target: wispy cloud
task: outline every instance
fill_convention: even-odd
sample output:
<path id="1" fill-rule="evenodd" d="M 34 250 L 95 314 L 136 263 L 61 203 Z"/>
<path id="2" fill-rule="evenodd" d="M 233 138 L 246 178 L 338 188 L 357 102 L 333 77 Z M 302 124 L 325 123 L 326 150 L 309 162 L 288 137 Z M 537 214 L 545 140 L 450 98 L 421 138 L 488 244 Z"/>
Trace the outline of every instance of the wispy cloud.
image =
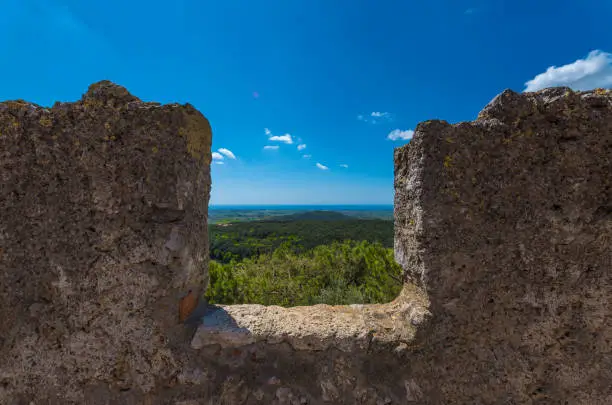
<path id="1" fill-rule="evenodd" d="M 219 165 L 223 165 L 225 163 L 222 161 L 215 161 L 214 163 Z"/>
<path id="2" fill-rule="evenodd" d="M 387 135 L 387 139 L 394 141 L 399 140 L 408 140 L 412 138 L 414 134 L 414 131 L 409 129 L 405 130 L 396 129 L 392 131 Z"/>
<path id="3" fill-rule="evenodd" d="M 312 157 L 313 156 L 309 154 L 305 154 L 304 153 L 303 158 L 307 158 L 307 159 Z"/>
<path id="4" fill-rule="evenodd" d="M 293 144 L 294 142 L 292 137 L 288 132 L 284 135 L 279 136 L 275 135 L 274 136 L 269 128 L 264 128 L 264 133 L 268 136 L 268 140 L 274 142 L 282 142 L 288 144 Z"/>
<path id="5" fill-rule="evenodd" d="M 222 154 L 231 159 L 236 159 L 236 157 L 233 152 L 228 149 L 224 148 L 219 148 L 218 151 Z"/>
<path id="6" fill-rule="evenodd" d="M 316 167 L 322 170 L 328 170 L 328 167 L 317 162 L 316 165 Z"/>
<path id="7" fill-rule="evenodd" d="M 348 168 L 348 165 L 346 164 L 340 164 L 339 166 L 344 168 Z"/>
<path id="8" fill-rule="evenodd" d="M 387 122 L 391 121 L 393 117 L 391 113 L 387 112 L 374 111 L 367 115 L 361 114 L 357 115 L 357 120 L 373 124 L 375 124 L 378 122 L 383 121 Z"/>
<path id="9" fill-rule="evenodd" d="M 275 150 L 279 149 L 279 146 L 275 145 L 267 145 L 262 149 L 267 150 Z"/>
<path id="10" fill-rule="evenodd" d="M 372 112 L 371 115 L 373 117 L 379 117 L 379 118 L 391 116 L 389 112 Z"/>
<path id="11" fill-rule="evenodd" d="M 224 157 L 221 153 L 217 152 L 212 152 L 212 158 L 215 160 L 223 160 L 224 158 Z"/>
<path id="12" fill-rule="evenodd" d="M 305 144 L 301 144 L 297 146 L 297 150 L 299 151 L 305 149 L 307 145 Z"/>
<path id="13" fill-rule="evenodd" d="M 284 134 L 286 135 L 278 136 L 272 136 L 268 139 L 271 141 L 273 141 L 282 142 L 288 144 L 293 144 L 293 140 L 290 134 Z"/>
<path id="14" fill-rule="evenodd" d="M 59 27 L 74 34 L 91 35 L 92 30 L 66 6 L 62 6 L 47 2 L 39 2 L 38 7 L 53 20 L 53 23 Z"/>
<path id="15" fill-rule="evenodd" d="M 44 27 L 50 24 L 48 28 L 52 31 L 54 35 L 46 36 L 41 40 L 54 41 L 58 41 L 57 36 L 61 36 L 61 40 L 64 46 L 68 46 L 71 44 L 83 45 L 82 53 L 88 54 L 95 53 L 99 58 L 102 53 L 106 59 L 111 55 L 115 56 L 115 51 L 109 42 L 100 31 L 95 30 L 91 25 L 86 24 L 84 20 L 68 6 L 59 4 L 62 2 L 52 1 L 37 1 L 36 8 L 32 8 L 31 11 L 35 11 L 36 15 L 32 14 L 33 19 L 36 19 L 39 12 L 44 15 Z M 81 57 L 86 56 L 82 54 Z"/>
<path id="16" fill-rule="evenodd" d="M 612 87 L 612 54 L 604 52 L 600 50 L 593 50 L 583 59 L 579 59 L 571 63 L 559 67 L 551 66 L 544 72 L 537 75 L 532 79 L 525 83 L 525 92 L 530 92 L 549 87 L 566 86 L 576 90 L 588 90 L 596 88 L 608 88 Z"/>

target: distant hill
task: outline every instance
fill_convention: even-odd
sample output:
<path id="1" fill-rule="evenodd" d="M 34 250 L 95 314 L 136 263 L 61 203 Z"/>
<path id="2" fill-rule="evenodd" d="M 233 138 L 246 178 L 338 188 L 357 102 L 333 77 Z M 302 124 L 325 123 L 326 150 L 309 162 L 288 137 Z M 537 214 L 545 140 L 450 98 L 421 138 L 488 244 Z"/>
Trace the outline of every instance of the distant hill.
<path id="1" fill-rule="evenodd" d="M 279 208 L 274 206 L 269 207 L 239 208 L 225 208 L 221 207 L 213 208 L 209 208 L 209 212 L 208 223 L 212 225 L 216 224 L 259 221 L 274 221 L 281 217 L 287 217 L 286 221 L 295 221 L 290 218 L 301 218 L 297 220 L 312 218 L 315 220 L 338 220 L 342 221 L 348 219 L 344 217 L 367 219 L 374 219 L 393 220 L 393 209 L 376 206 L 372 206 L 370 210 L 365 207 L 360 207 L 342 206 L 332 209 L 325 207 L 313 209 L 306 207 L 296 207 L 296 209 L 284 207 Z M 308 216 L 304 218 L 304 213 Z"/>
<path id="2" fill-rule="evenodd" d="M 265 221 L 307 221 L 311 220 L 324 221 L 350 220 L 355 218 L 338 212 L 333 211 L 319 210 L 315 211 L 308 211 L 274 217 L 273 219 L 265 219 Z"/>

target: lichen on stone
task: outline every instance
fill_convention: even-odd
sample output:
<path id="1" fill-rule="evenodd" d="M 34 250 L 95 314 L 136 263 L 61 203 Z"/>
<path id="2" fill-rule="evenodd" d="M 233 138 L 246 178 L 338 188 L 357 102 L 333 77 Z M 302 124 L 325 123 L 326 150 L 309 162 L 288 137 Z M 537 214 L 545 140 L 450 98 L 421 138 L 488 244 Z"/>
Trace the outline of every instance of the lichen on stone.
<path id="1" fill-rule="evenodd" d="M 209 146 L 211 141 L 212 133 L 209 121 L 196 111 L 187 110 L 183 114 L 184 124 L 179 130 L 179 134 L 185 137 L 187 144 L 187 151 L 196 159 L 201 160 L 205 164 L 210 164 L 212 157 L 212 153 Z"/>

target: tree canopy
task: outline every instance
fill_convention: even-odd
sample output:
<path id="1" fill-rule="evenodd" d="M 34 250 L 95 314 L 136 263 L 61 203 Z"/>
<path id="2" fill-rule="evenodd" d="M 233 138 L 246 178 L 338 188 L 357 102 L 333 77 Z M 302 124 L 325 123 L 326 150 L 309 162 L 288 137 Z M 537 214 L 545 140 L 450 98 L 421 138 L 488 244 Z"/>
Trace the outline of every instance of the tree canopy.
<path id="1" fill-rule="evenodd" d="M 363 303 L 380 303 L 390 301 L 397 296 L 402 286 L 400 266 L 394 261 L 392 249 L 387 248 L 376 242 L 346 240 L 342 242 L 335 241 L 330 244 L 317 246 L 312 249 L 303 251 L 296 250 L 296 245 L 289 241 L 282 243 L 272 252 L 241 260 L 231 259 L 228 264 L 212 260 L 209 268 L 210 280 L 206 295 L 210 303 L 226 304 L 249 303 L 286 306 L 309 305 L 324 303 L 332 305 Z"/>

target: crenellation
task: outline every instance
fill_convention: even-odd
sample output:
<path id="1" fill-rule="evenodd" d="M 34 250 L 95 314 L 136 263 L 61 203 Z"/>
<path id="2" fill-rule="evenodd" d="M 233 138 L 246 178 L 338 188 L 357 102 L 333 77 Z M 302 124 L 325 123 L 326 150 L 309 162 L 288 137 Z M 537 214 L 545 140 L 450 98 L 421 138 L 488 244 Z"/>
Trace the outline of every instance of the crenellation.
<path id="1" fill-rule="evenodd" d="M 612 400 L 612 329 L 609 321 L 612 292 L 612 192 L 612 92 L 604 89 L 582 92 L 556 88 L 521 94 L 506 90 L 492 100 L 473 121 L 453 124 L 437 119 L 419 124 L 410 143 L 394 151 L 395 258 L 404 270 L 405 285 L 397 298 L 388 304 L 294 307 L 251 305 L 201 305 L 185 300 L 200 296 L 207 284 L 208 248 L 207 224 L 212 132 L 209 121 L 191 105 L 147 103 L 107 80 L 91 85 L 80 101 L 43 107 L 20 100 L 0 103 L 0 320 L 0 404 L 332 404 L 609 404 Z M 179 301 L 196 308 L 196 327 L 179 323 Z"/>

